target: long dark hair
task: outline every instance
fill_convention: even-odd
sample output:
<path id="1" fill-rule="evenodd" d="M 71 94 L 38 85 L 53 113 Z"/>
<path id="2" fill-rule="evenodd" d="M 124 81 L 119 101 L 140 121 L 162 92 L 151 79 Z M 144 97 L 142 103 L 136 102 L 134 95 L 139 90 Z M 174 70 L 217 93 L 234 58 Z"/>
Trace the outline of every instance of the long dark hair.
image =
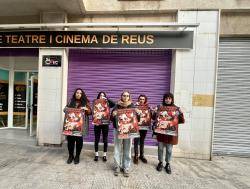
<path id="1" fill-rule="evenodd" d="M 79 106 L 86 106 L 89 101 L 84 91 L 82 90 L 84 89 L 78 88 L 76 89 L 75 90 L 70 101 L 69 106 L 71 107 L 75 107 L 76 105 L 76 93 L 79 89 L 82 93 L 82 95 L 80 99 L 79 98 L 80 104 Z"/>
<path id="2" fill-rule="evenodd" d="M 103 94 L 104 94 L 104 95 L 107 99 L 107 96 L 105 92 L 102 91 L 98 93 L 97 98 L 98 99 L 100 99 L 100 95 Z"/>
<path id="3" fill-rule="evenodd" d="M 167 104 L 165 103 L 165 99 L 169 97 L 172 99 L 171 105 L 175 104 L 174 103 L 174 97 L 172 93 L 168 92 L 169 93 L 165 93 L 163 96 L 163 102 L 162 103 L 165 107 Z"/>

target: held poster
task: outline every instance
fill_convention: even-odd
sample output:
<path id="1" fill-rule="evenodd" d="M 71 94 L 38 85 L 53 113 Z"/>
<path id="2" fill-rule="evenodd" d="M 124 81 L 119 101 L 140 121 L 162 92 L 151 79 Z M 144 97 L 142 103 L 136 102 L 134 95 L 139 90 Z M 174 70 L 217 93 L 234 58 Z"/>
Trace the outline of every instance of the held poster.
<path id="1" fill-rule="evenodd" d="M 94 99 L 93 106 L 93 117 L 92 124 L 95 125 L 106 125 L 110 123 L 110 109 L 109 107 L 106 99 L 96 99 L 95 101 Z"/>
<path id="2" fill-rule="evenodd" d="M 139 137 L 139 129 L 138 124 L 137 115 L 135 111 L 135 109 L 131 109 L 130 108 L 126 109 L 118 109 L 117 112 L 117 124 L 118 138 L 121 139 L 125 139 Z"/>
<path id="3" fill-rule="evenodd" d="M 167 135 L 176 136 L 178 135 L 178 119 L 179 113 L 176 107 L 172 106 L 160 106 L 157 112 L 156 123 L 155 132 L 158 133 Z"/>
<path id="4" fill-rule="evenodd" d="M 147 106 L 138 106 L 136 109 L 137 112 L 140 117 L 140 119 L 138 123 L 139 128 L 142 130 L 149 130 L 151 125 L 151 112 L 149 107 Z"/>
<path id="5" fill-rule="evenodd" d="M 65 119 L 64 118 L 63 133 L 64 135 L 77 136 L 81 136 L 83 135 L 84 119 L 84 113 L 81 109 L 73 108 L 66 108 Z"/>

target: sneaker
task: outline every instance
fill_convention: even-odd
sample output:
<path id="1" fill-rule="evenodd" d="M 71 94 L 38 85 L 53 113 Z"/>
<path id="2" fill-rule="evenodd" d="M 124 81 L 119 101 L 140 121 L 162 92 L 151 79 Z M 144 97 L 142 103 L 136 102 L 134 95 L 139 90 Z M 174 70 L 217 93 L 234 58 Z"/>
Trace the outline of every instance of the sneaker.
<path id="1" fill-rule="evenodd" d="M 119 167 L 115 167 L 114 171 L 114 175 L 117 176 L 118 176 L 119 172 Z"/>
<path id="2" fill-rule="evenodd" d="M 157 168 L 156 167 L 157 171 L 162 171 L 163 166 L 162 162 L 159 162 Z"/>
<path id="3" fill-rule="evenodd" d="M 80 161 L 79 156 L 80 155 L 76 156 L 75 156 L 74 160 L 74 164 L 79 164 Z"/>
<path id="4" fill-rule="evenodd" d="M 142 162 L 146 164 L 147 163 L 147 159 L 143 156 L 140 156 L 139 158 Z"/>
<path id="5" fill-rule="evenodd" d="M 73 155 L 69 155 L 67 162 L 67 164 L 71 164 L 74 158 L 74 156 Z"/>
<path id="6" fill-rule="evenodd" d="M 95 156 L 94 161 L 98 161 L 98 156 Z"/>
<path id="7" fill-rule="evenodd" d="M 124 177 L 129 177 L 129 171 L 125 169 L 124 168 L 123 173 Z"/>
<path id="8" fill-rule="evenodd" d="M 165 167 L 165 169 L 167 173 L 167 174 L 171 174 L 171 168 L 169 163 L 167 163 Z"/>
<path id="9" fill-rule="evenodd" d="M 106 162 L 107 160 L 106 156 L 103 156 L 102 160 L 103 158 L 103 162 Z"/>
<path id="10" fill-rule="evenodd" d="M 134 164 L 138 164 L 138 156 L 136 154 L 134 157 L 133 163 L 134 161 Z"/>

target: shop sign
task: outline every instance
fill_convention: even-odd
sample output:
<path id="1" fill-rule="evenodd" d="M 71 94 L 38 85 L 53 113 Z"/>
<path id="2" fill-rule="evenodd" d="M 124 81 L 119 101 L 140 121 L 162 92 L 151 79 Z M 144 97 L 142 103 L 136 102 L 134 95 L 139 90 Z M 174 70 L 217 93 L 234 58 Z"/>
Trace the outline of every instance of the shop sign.
<path id="1" fill-rule="evenodd" d="M 43 66 L 56 67 L 60 67 L 61 65 L 61 58 L 62 58 L 61 56 L 49 55 L 44 55 L 42 58 L 42 64 Z"/>
<path id="2" fill-rule="evenodd" d="M 78 47 L 85 48 L 138 48 L 161 49 L 193 49 L 193 31 L 10 31 L 8 32 L 0 32 L 0 47 L 4 48 L 9 47 L 21 47 L 25 48 L 30 47 L 55 47 L 53 48 L 62 47 L 69 47 L 74 48 Z"/>

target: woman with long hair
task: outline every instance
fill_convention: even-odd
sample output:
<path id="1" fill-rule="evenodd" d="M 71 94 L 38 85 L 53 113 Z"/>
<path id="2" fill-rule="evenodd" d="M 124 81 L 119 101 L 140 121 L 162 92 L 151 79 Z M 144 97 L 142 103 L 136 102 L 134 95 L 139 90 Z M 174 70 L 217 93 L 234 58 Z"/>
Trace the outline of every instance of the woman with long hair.
<path id="1" fill-rule="evenodd" d="M 74 92 L 72 97 L 70 101 L 67 105 L 65 109 L 66 112 L 67 110 L 67 108 L 76 108 L 81 109 L 84 111 L 85 119 L 84 129 L 85 131 L 87 127 L 88 129 L 88 117 L 91 113 L 91 109 L 89 101 L 85 93 L 81 88 L 77 88 Z M 83 136 L 67 136 L 67 138 L 68 146 L 67 144 L 69 154 L 67 162 L 68 164 L 72 163 L 73 159 L 75 164 L 78 164 L 80 160 L 80 154 L 82 149 L 83 143 Z M 74 156 L 74 151 L 76 145 L 76 152 Z"/>

